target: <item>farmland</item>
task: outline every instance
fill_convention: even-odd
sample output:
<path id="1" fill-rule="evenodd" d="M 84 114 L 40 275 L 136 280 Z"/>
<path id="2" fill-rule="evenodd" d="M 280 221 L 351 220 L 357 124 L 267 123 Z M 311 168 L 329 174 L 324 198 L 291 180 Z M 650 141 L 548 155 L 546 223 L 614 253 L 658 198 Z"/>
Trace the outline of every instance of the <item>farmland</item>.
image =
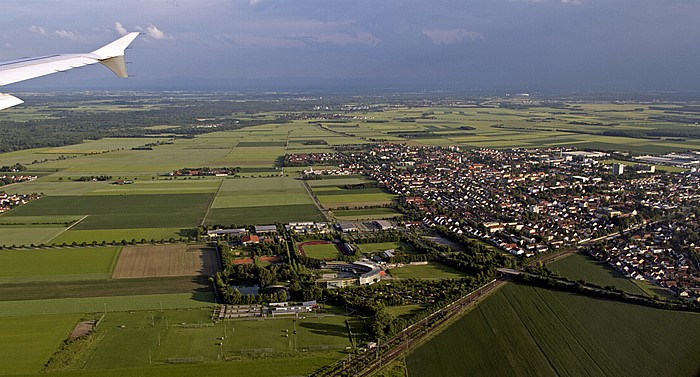
<path id="1" fill-rule="evenodd" d="M 517 371 L 522 375 L 593 375 L 608 376 L 653 375 L 695 376 L 700 368 L 700 364 L 693 355 L 700 351 L 697 340 L 700 335 L 700 314 L 666 311 L 513 284 L 508 284 L 437 336 L 413 351 L 406 360 L 410 376 L 461 375 L 500 376 Z"/>
<path id="2" fill-rule="evenodd" d="M 122 250 L 111 278 L 140 278 L 147 277 L 213 275 L 218 269 L 218 258 L 215 249 L 202 246 L 178 244 L 174 245 L 126 247 Z"/>
<path id="3" fill-rule="evenodd" d="M 111 243 L 171 240 L 166 246 L 97 247 L 43 248 L 0 250 L 0 363 L 3 373 L 37 373 L 77 321 L 88 313 L 105 313 L 99 340 L 90 351 L 82 370 L 61 372 L 55 375 L 305 375 L 342 357 L 345 347 L 352 346 L 344 321 L 353 317 L 337 316 L 236 321 L 214 324 L 208 319 L 215 297 L 205 276 L 216 271 L 214 253 L 209 250 L 189 250 L 182 241 L 196 238 L 199 225 L 242 226 L 324 220 L 305 186 L 337 220 L 373 220 L 403 216 L 390 206 L 397 198 L 363 176 L 325 176 L 317 180 L 301 181 L 298 176 L 307 166 L 283 167 L 285 153 L 331 153 L 340 148 L 383 140 L 418 146 L 457 146 L 463 148 L 568 147 L 605 149 L 634 155 L 700 148 L 700 138 L 645 137 L 646 133 L 667 130 L 690 133 L 695 125 L 677 121 L 679 107 L 659 104 L 539 103 L 510 108 L 489 101 L 456 107 L 383 105 L 374 110 L 338 110 L 342 119 L 328 119 L 337 111 L 318 112 L 319 118 L 282 111 L 257 112 L 238 109 L 249 105 L 235 100 L 226 113 L 191 122 L 204 127 L 234 119 L 271 123 L 202 134 L 196 125 L 185 135 L 173 136 L 181 126 L 163 122 L 146 128 L 163 133 L 147 137 L 113 137 L 73 144 L 0 154 L 0 165 L 21 163 L 40 177 L 34 181 L 2 187 L 6 193 L 43 193 L 42 198 L 0 215 L 0 245 Z M 698 358 L 699 316 L 650 309 L 509 284 L 430 342 L 414 350 L 406 362 L 411 375 L 464 374 L 506 375 L 515 371 L 527 374 L 614 375 L 694 375 L 699 367 L 689 362 Z M 575 255 L 548 266 L 564 276 L 603 285 L 613 285 L 633 294 L 645 290 L 585 257 Z M 390 270 L 396 278 L 444 279 L 465 277 L 463 273 L 435 262 Z M 238 173 L 225 177 L 186 177 L 170 175 L 176 170 L 202 167 L 229 167 Z M 77 113 L 127 113 L 136 110 L 103 102 L 76 106 Z M 0 114 L 0 119 L 39 122 L 52 117 L 29 110 Z M 339 256 L 333 244 L 304 247 L 309 256 L 322 259 Z M 378 252 L 389 249 L 410 249 L 403 243 L 358 244 L 362 252 Z M 424 308 L 418 304 L 388 308 L 391 314 L 404 319 Z M 165 365 L 172 358 L 195 358 L 201 365 Z M 83 177 L 103 174 L 112 177 L 107 181 L 77 181 Z M 313 166 L 315 170 L 338 168 L 331 163 Z M 111 184 L 117 180 L 132 180 L 129 184 Z M 147 121 L 140 115 L 135 122 Z"/>
<path id="4" fill-rule="evenodd" d="M 0 250 L 0 282 L 15 282 L 65 280 L 108 279 L 121 248 L 115 247 L 100 247 L 98 248 L 54 249 L 36 250 Z"/>
<path id="5" fill-rule="evenodd" d="M 74 227 L 79 230 L 100 229 L 131 228 L 156 228 L 193 227 L 198 225 L 203 217 L 211 197 L 207 194 L 166 194 L 162 195 L 80 196 L 49 196 L 29 203 L 3 216 L 5 217 L 24 216 L 51 216 L 84 215 L 89 216 Z"/>

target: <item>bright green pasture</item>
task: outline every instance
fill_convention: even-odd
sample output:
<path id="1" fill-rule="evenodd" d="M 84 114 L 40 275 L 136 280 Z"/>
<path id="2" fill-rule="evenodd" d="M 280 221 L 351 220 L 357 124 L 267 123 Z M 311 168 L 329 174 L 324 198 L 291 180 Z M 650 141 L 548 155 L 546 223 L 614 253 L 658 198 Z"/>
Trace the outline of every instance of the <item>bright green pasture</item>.
<path id="1" fill-rule="evenodd" d="M 438 279 L 457 279 L 465 277 L 465 274 L 450 267 L 434 262 L 428 262 L 428 265 L 410 265 L 399 268 L 390 269 L 388 273 L 395 277 L 400 278 Z"/>
<path id="2" fill-rule="evenodd" d="M 18 317 L 3 317 L 0 321 L 0 366 L 0 375 L 26 373 L 38 373 L 42 368 L 44 364 L 59 346 L 64 339 L 68 337 L 80 317 L 74 314 L 64 314 L 62 315 L 30 315 Z"/>
<path id="3" fill-rule="evenodd" d="M 69 245 L 74 242 L 78 244 L 95 242 L 100 243 L 104 241 L 108 243 L 115 242 L 120 242 L 123 240 L 129 241 L 133 240 L 140 241 L 144 238 L 146 241 L 155 240 L 168 240 L 171 238 L 178 240 L 182 237 L 186 237 L 192 234 L 193 229 L 171 228 L 126 228 L 122 229 L 109 229 L 87 230 L 80 230 L 72 229 L 64 232 L 52 239 L 49 243 L 59 245 L 64 243 Z"/>
<path id="4" fill-rule="evenodd" d="M 52 227 L 34 226 L 28 226 L 24 227 L 14 226 L 0 226 L 0 245 L 9 246 L 13 245 L 22 246 L 38 245 L 46 243 L 60 234 L 65 231 L 66 227 L 50 226 Z"/>
<path id="5" fill-rule="evenodd" d="M 700 368 L 700 362 L 696 356 L 700 350 L 700 314 L 662 310 L 513 284 L 508 284 L 428 342 L 415 349 L 406 359 L 410 376 L 454 375 L 495 376 L 511 375 L 515 371 L 524 376 L 559 375 L 615 376 L 645 375 L 652 376 L 696 376 Z"/>
<path id="6" fill-rule="evenodd" d="M 272 178 L 252 179 L 251 178 L 239 179 L 225 179 L 212 205 L 212 209 L 221 208 L 229 208 L 279 206 L 312 204 L 313 202 L 306 191 L 302 182 L 293 178 L 285 177 L 276 177 Z"/>
<path id="7" fill-rule="evenodd" d="M 30 279 L 34 277 L 40 280 L 44 280 L 48 277 L 54 276 L 62 280 L 69 279 L 71 275 L 79 275 L 82 280 L 87 276 L 98 279 L 103 279 L 109 277 L 119 252 L 120 247 L 100 247 L 96 248 L 54 249 L 14 250 L 0 250 L 0 282 L 9 282 L 16 278 Z"/>
<path id="8" fill-rule="evenodd" d="M 223 208 L 211 209 L 207 217 L 206 224 L 217 225 L 254 225 L 275 223 L 276 222 L 283 223 L 305 221 L 322 221 L 322 217 L 315 205 L 311 204 L 295 205 L 263 206 L 251 207 Z"/>
<path id="9" fill-rule="evenodd" d="M 336 248 L 335 244 L 321 244 L 317 245 L 305 245 L 303 248 L 305 253 L 307 257 L 321 259 L 330 259 L 337 258 L 339 255 L 338 249 Z"/>
<path id="10" fill-rule="evenodd" d="M 8 217 L 19 216 L 48 216 L 89 215 L 73 228 L 83 230 L 94 229 L 145 228 L 158 228 L 193 227 L 198 225 L 203 217 L 211 199 L 211 194 L 164 194 L 162 195 L 129 195 L 107 196 L 63 196 L 45 197 L 31 202 L 12 211 L 4 216 Z"/>
<path id="11" fill-rule="evenodd" d="M 586 255 L 578 254 L 573 254 L 565 258 L 548 264 L 547 268 L 572 281 L 581 280 L 602 286 L 613 286 L 626 292 L 634 294 L 646 294 L 638 286 L 618 272 L 606 263 L 597 261 Z"/>
<path id="12" fill-rule="evenodd" d="M 212 305 L 213 301 L 210 292 L 198 292 L 196 293 L 160 294 L 127 296 L 72 298 L 13 301 L 0 301 L 0 317 L 12 316 L 58 314 L 104 312 L 106 307 L 107 312 L 142 310 L 159 310 L 161 306 L 165 309 L 192 308 L 198 308 Z"/>
<path id="13" fill-rule="evenodd" d="M 407 244 L 399 242 L 384 242 L 380 243 L 368 243 L 356 244 L 359 248 L 361 252 L 366 253 L 380 252 L 391 249 L 398 249 L 401 245 L 405 248 L 410 248 Z"/>

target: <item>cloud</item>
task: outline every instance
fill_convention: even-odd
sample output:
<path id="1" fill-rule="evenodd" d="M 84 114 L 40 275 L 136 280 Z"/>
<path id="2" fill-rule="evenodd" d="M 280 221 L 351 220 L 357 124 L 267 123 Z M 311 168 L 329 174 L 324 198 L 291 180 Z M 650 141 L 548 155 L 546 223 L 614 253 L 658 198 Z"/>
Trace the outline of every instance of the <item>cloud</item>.
<path id="1" fill-rule="evenodd" d="M 421 31 L 430 38 L 434 44 L 454 44 L 462 41 L 466 39 L 469 39 L 473 41 L 479 39 L 483 39 L 483 35 L 481 33 L 464 29 L 431 29 Z"/>
<path id="2" fill-rule="evenodd" d="M 62 29 L 54 31 L 54 34 L 59 37 L 71 40 L 78 41 L 83 41 L 85 40 L 80 34 Z"/>
<path id="3" fill-rule="evenodd" d="M 147 36 L 153 39 L 158 40 L 172 39 L 172 38 L 152 24 L 149 25 L 149 26 L 145 28 L 145 32 Z M 142 30 L 139 26 L 137 29 Z"/>
<path id="4" fill-rule="evenodd" d="M 44 28 L 39 26 L 33 25 L 31 25 L 29 29 L 30 32 L 46 36 L 47 34 Z"/>
<path id="5" fill-rule="evenodd" d="M 114 27 L 117 33 L 123 36 L 127 34 L 128 32 L 126 28 L 119 22 L 115 22 L 115 23 Z"/>
<path id="6" fill-rule="evenodd" d="M 252 6 L 254 6 L 260 3 L 263 0 L 250 0 L 249 3 Z"/>

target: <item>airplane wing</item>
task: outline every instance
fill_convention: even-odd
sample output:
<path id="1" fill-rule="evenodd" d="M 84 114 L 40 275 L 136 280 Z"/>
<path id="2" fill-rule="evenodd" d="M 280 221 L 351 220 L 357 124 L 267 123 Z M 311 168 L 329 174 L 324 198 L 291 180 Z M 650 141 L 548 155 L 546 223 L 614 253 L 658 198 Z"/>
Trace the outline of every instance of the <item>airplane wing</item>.
<path id="1" fill-rule="evenodd" d="M 107 67 L 119 77 L 128 77 L 124 59 L 124 51 L 140 33 L 132 32 L 101 48 L 89 53 L 77 54 L 62 54 L 39 57 L 0 63 L 0 86 L 6 85 L 50 74 L 97 63 L 101 63 Z M 0 93 L 0 110 L 5 109 L 23 103 L 22 100 L 8 94 Z"/>

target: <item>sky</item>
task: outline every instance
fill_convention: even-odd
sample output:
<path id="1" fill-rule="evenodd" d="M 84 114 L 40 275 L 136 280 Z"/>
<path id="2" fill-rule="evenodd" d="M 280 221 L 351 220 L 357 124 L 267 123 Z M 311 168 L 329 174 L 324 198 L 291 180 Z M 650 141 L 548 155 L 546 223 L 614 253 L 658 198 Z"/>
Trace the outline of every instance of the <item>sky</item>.
<path id="1" fill-rule="evenodd" d="M 130 75 L 126 87 L 166 82 L 176 86 L 198 80 L 202 85 L 247 83 L 273 85 L 293 82 L 304 86 L 354 84 L 370 89 L 384 87 L 388 88 L 541 91 L 553 90 L 582 91 L 684 91 L 700 89 L 700 26 L 700 0 L 252 0 L 37 0 L 31 1 L 3 0 L 0 21 L 0 61 L 58 53 L 91 51 L 129 31 L 143 32 L 127 52 Z M 91 67 L 42 79 L 46 85 L 72 84 L 97 80 L 112 84 L 111 73 L 102 67 Z"/>

